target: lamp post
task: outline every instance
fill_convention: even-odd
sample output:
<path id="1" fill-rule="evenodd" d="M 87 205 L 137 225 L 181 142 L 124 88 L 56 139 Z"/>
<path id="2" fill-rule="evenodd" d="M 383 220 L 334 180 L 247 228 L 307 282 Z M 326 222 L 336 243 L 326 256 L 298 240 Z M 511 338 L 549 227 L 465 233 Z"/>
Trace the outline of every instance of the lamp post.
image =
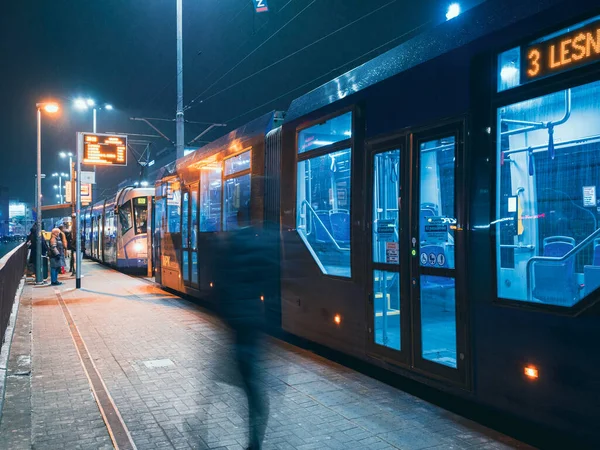
<path id="1" fill-rule="evenodd" d="M 42 233 L 41 226 L 42 208 L 41 183 L 42 176 L 41 171 L 41 126 L 42 110 L 50 114 L 58 112 L 59 106 L 57 103 L 50 102 L 46 103 L 36 103 L 37 115 L 37 177 L 36 184 L 37 188 L 36 193 L 36 205 L 37 213 L 36 220 L 37 232 L 36 247 L 36 283 L 40 284 L 43 283 L 42 266 Z"/>
<path id="2" fill-rule="evenodd" d="M 88 110 L 90 108 L 92 109 L 93 117 L 92 115 L 93 121 L 93 130 L 92 128 L 93 133 L 97 133 L 97 111 L 102 109 L 109 111 L 113 110 L 113 106 L 110 104 L 105 104 L 101 107 L 96 106 L 96 102 L 91 98 L 85 99 L 81 98 L 77 98 L 74 102 L 75 108 L 82 111 Z"/>
<path id="3" fill-rule="evenodd" d="M 65 158 L 68 157 L 69 159 L 69 181 L 73 181 L 73 164 L 72 160 L 73 156 L 73 153 L 69 151 L 70 152 L 61 151 L 59 154 L 61 158 Z"/>

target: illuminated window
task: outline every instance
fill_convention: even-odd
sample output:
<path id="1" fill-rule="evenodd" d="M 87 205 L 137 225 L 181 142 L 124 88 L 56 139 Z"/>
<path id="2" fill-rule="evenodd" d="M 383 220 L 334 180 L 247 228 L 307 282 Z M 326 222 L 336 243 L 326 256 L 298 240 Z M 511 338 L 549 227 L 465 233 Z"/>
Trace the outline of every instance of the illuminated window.
<path id="1" fill-rule="evenodd" d="M 298 153 L 300 154 L 336 143 L 348 139 L 352 136 L 352 112 L 335 117 L 324 122 L 305 129 L 301 131 L 298 136 Z"/>
<path id="2" fill-rule="evenodd" d="M 201 172 L 200 197 L 200 232 L 213 232 L 221 230 L 221 199 L 222 181 L 221 177 L 222 167 L 221 163 L 217 163 L 202 167 Z"/>
<path id="3" fill-rule="evenodd" d="M 119 206 L 119 219 L 121 227 L 121 231 L 122 235 L 123 235 L 132 228 L 133 222 L 131 202 L 129 201 Z"/>
<path id="4" fill-rule="evenodd" d="M 135 230 L 136 234 L 145 234 L 147 231 L 147 218 L 148 212 L 147 197 L 140 197 L 134 199 L 134 210 Z"/>
<path id="5" fill-rule="evenodd" d="M 325 274 L 346 277 L 351 277 L 350 262 L 350 237 L 351 232 L 350 221 L 351 173 L 351 149 L 346 149 L 298 162 L 297 209 L 297 230 L 321 269 Z"/>
<path id="6" fill-rule="evenodd" d="M 497 112 L 498 136 L 497 153 L 496 242 L 498 293 L 500 298 L 541 304 L 570 307 L 600 286 L 600 205 L 597 193 L 600 180 L 600 81 L 499 108 Z"/>

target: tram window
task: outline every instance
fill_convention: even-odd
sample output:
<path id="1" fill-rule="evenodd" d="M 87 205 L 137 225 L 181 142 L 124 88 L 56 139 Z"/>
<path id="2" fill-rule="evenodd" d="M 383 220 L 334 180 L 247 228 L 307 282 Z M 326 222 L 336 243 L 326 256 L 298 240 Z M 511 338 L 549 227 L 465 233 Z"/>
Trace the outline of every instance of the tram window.
<path id="1" fill-rule="evenodd" d="M 309 151 L 351 138 L 352 134 L 352 113 L 349 112 L 300 131 L 298 138 L 298 153 L 300 154 Z"/>
<path id="2" fill-rule="evenodd" d="M 200 202 L 200 232 L 212 232 L 221 230 L 221 193 L 222 189 L 221 168 L 220 162 L 218 165 L 203 167 L 201 173 Z"/>
<path id="3" fill-rule="evenodd" d="M 250 221 L 250 193 L 251 187 L 250 178 L 250 174 L 239 177 L 232 178 L 225 180 L 224 205 L 224 230 L 234 230 L 239 228 Z"/>
<path id="4" fill-rule="evenodd" d="M 455 286 L 455 280 L 449 277 L 422 275 L 420 279 L 421 332 L 422 340 L 422 358 L 428 360 L 454 368 L 457 368 L 457 357 Z"/>
<path id="5" fill-rule="evenodd" d="M 374 296 L 374 317 L 375 343 L 387 347 L 400 351 L 401 347 L 400 286 L 400 275 L 398 272 L 374 271 L 373 281 L 374 280 L 373 292 Z"/>
<path id="6" fill-rule="evenodd" d="M 121 231 L 123 235 L 132 228 L 133 224 L 133 220 L 131 202 L 132 201 L 128 201 L 120 206 L 118 211 L 119 213 L 119 218 L 121 226 Z"/>
<path id="7" fill-rule="evenodd" d="M 191 206 L 191 225 L 190 234 L 191 232 L 190 239 L 191 249 L 196 251 L 197 247 L 197 241 L 198 219 L 197 209 L 198 207 L 198 194 L 197 187 L 194 187 L 191 193 L 191 199 L 192 197 Z"/>
<path id="8" fill-rule="evenodd" d="M 420 146 L 420 231 L 420 262 L 422 266 L 454 268 L 454 230 L 456 225 L 454 192 L 455 178 L 455 136 L 423 142 Z"/>
<path id="9" fill-rule="evenodd" d="M 400 186 L 400 150 L 396 149 L 383 153 L 376 154 L 374 158 L 373 214 L 373 262 L 399 265 L 399 208 Z"/>
<path id="10" fill-rule="evenodd" d="M 147 232 L 147 219 L 148 211 L 147 198 L 145 197 L 134 198 L 134 212 L 135 228 L 136 234 L 143 234 Z"/>
<path id="11" fill-rule="evenodd" d="M 182 199 L 182 244 L 183 248 L 188 248 L 188 238 L 189 234 L 188 223 L 188 217 L 189 211 L 188 213 L 189 203 L 189 192 L 183 192 Z"/>
<path id="12" fill-rule="evenodd" d="M 311 252 L 318 265 L 325 274 L 343 277 L 351 277 L 350 253 L 351 243 L 350 210 L 351 192 L 351 149 L 346 149 L 298 162 L 297 211 L 296 226 L 299 234 Z"/>
<path id="13" fill-rule="evenodd" d="M 225 160 L 225 176 L 229 175 L 249 169 L 250 169 L 251 165 L 251 151 L 247 151 L 234 157 Z"/>
<path id="14" fill-rule="evenodd" d="M 180 203 L 181 197 L 181 186 L 179 182 L 170 182 L 169 184 L 167 196 L 167 231 L 170 233 L 180 233 L 181 215 L 181 207 Z"/>
<path id="15" fill-rule="evenodd" d="M 496 258 L 498 297 L 505 299 L 568 307 L 573 305 L 600 286 L 600 233 L 598 225 L 600 206 L 596 193 L 600 180 L 600 82 L 596 82 L 499 108 L 497 112 L 498 128 L 496 220 Z"/>

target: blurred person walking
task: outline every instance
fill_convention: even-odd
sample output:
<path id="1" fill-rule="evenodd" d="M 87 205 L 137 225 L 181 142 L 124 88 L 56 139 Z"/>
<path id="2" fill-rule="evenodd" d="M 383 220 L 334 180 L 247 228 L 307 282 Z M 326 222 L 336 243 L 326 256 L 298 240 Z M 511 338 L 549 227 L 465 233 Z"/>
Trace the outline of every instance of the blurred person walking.
<path id="1" fill-rule="evenodd" d="M 215 259 L 213 267 L 215 271 L 214 278 L 215 297 L 221 317 L 230 328 L 234 336 L 234 353 L 237 369 L 242 379 L 242 386 L 247 396 L 249 412 L 249 449 L 256 450 L 261 449 L 267 425 L 269 410 L 269 401 L 259 374 L 259 369 L 256 364 L 260 359 L 262 352 L 262 331 L 264 324 L 264 299 L 272 290 L 276 275 L 274 268 L 276 261 L 277 236 L 269 227 L 252 225 L 250 219 L 250 207 L 249 201 L 240 207 L 237 214 L 237 224 L 233 223 L 230 229 L 237 225 L 237 229 L 223 234 L 219 237 L 218 249 L 213 255 Z"/>

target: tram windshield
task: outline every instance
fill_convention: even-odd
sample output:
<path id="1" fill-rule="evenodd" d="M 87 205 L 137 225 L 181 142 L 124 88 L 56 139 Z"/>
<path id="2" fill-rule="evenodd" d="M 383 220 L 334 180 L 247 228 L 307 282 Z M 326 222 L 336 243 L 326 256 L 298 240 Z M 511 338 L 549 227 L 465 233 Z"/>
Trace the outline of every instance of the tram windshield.
<path id="1" fill-rule="evenodd" d="M 147 197 L 139 197 L 134 199 L 134 209 L 135 231 L 136 234 L 143 234 L 147 232 L 147 226 L 148 206 Z"/>
<path id="2" fill-rule="evenodd" d="M 118 211 L 121 228 L 121 232 L 123 235 L 132 228 L 133 224 L 133 217 L 132 212 L 131 201 L 129 200 L 120 206 Z"/>
<path id="3" fill-rule="evenodd" d="M 595 82 L 500 108 L 497 113 L 498 134 L 496 228 L 497 280 L 499 298 L 567 307 L 571 307 L 600 286 L 600 231 L 598 225 L 600 206 L 597 191 L 600 179 L 600 82 Z"/>

